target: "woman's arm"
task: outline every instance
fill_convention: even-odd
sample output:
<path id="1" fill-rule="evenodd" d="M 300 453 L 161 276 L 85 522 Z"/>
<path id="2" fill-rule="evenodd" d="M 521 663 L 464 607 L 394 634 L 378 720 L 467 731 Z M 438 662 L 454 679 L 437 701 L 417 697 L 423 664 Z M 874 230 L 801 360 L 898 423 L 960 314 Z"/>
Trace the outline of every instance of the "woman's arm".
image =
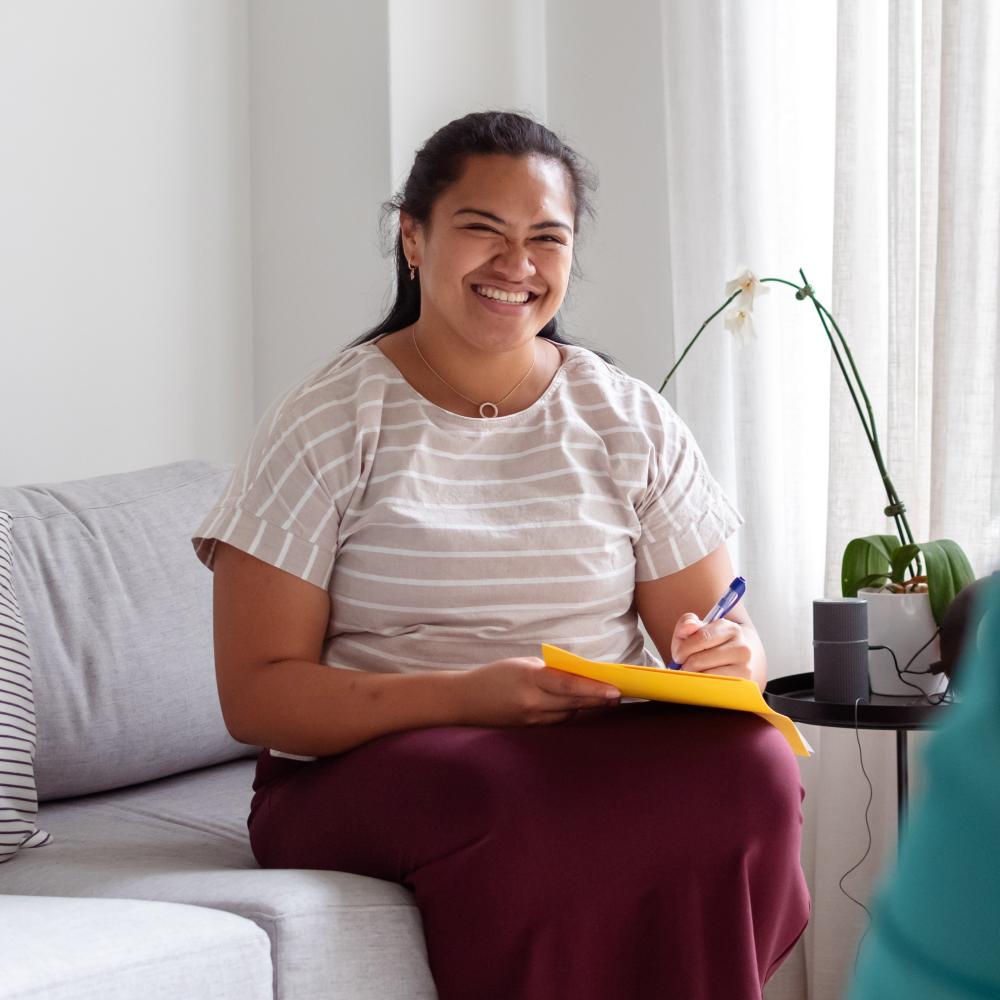
<path id="1" fill-rule="evenodd" d="M 225 726 L 237 741 L 299 755 L 322 756 L 343 752 L 384 734 L 439 725 L 536 725 L 563 721 L 578 709 L 614 703 L 620 692 L 602 683 L 549 668 L 537 657 L 511 657 L 467 670 L 444 669 L 405 673 L 373 673 L 323 664 L 320 659 L 333 604 L 328 592 L 225 543 L 217 542 L 214 569 L 214 623 L 216 676 Z"/>
<path id="2" fill-rule="evenodd" d="M 728 588 L 735 576 L 726 545 L 722 544 L 707 556 L 677 572 L 655 580 L 635 583 L 635 601 L 639 617 L 665 663 L 673 660 L 689 670 L 753 679 L 762 692 L 767 682 L 766 656 L 759 637 L 742 602 L 723 618 L 702 628 L 701 619 Z"/>
<path id="3" fill-rule="evenodd" d="M 217 542 L 214 570 L 214 625 L 216 676 L 223 717 L 229 731 L 237 741 L 300 755 L 320 756 L 339 753 L 388 732 L 454 722 L 460 713 L 455 672 L 443 671 L 403 675 L 374 673 L 327 666 L 320 661 L 331 609 L 329 593 L 223 542 Z"/>

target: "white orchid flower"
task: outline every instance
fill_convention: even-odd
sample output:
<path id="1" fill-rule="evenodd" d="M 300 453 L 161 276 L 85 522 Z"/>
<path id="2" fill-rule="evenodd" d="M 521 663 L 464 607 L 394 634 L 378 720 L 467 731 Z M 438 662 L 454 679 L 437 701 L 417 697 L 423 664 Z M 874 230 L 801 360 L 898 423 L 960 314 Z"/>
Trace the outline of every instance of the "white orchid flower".
<path id="1" fill-rule="evenodd" d="M 755 273 L 748 268 L 744 268 L 740 273 L 726 284 L 725 294 L 727 298 L 737 291 L 741 290 L 741 295 L 736 301 L 737 306 L 752 310 L 755 295 L 761 295 L 766 293 L 770 290 L 761 283 Z"/>
<path id="2" fill-rule="evenodd" d="M 724 318 L 724 326 L 730 332 L 743 344 L 747 344 L 756 337 L 751 310 L 743 305 L 726 311 Z"/>

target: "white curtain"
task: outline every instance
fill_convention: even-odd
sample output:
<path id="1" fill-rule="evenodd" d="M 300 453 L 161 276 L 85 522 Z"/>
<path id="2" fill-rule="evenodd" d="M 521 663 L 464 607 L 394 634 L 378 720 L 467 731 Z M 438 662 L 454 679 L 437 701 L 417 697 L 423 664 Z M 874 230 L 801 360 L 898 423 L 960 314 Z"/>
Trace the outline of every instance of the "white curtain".
<path id="1" fill-rule="evenodd" d="M 745 264 L 759 275 L 797 281 L 800 266 L 848 339 L 871 400 L 886 462 L 918 540 L 952 537 L 963 545 L 979 577 L 997 568 L 1000 557 L 1000 467 L 993 444 L 1000 434 L 997 303 L 1000 272 L 1000 7 L 989 0 L 843 0 L 803 5 L 786 0 L 662 1 L 668 177 L 671 317 L 675 356 L 724 299 L 723 283 Z M 839 594 L 839 560 L 849 537 L 892 530 L 878 474 L 856 412 L 810 302 L 797 302 L 791 289 L 773 283 L 753 308 L 758 339 L 740 348 L 717 319 L 701 336 L 667 393 L 748 520 L 735 555 L 750 583 L 747 602 L 767 646 L 772 677 L 811 670 L 811 600 Z M 896 851 L 895 734 L 805 726 L 816 755 L 800 763 L 805 791 L 803 861 L 813 900 L 811 926 L 766 991 L 769 1000 L 836 1000 L 852 977 L 858 943 L 868 924 L 867 906 Z M 930 733 L 910 734 L 911 797 L 920 793 L 922 753 Z"/>

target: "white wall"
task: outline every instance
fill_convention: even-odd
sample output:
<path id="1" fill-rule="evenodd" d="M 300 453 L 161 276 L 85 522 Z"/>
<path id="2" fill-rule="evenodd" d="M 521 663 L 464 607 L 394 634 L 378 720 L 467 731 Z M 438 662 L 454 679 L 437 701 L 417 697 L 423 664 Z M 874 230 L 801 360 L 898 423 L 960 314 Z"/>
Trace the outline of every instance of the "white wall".
<path id="1" fill-rule="evenodd" d="M 234 461 L 248 442 L 255 420 L 273 397 L 308 368 L 377 321 L 389 302 L 388 266 L 379 243 L 379 205 L 391 195 L 388 2 L 365 4 L 296 0 L 280 4 L 259 0 L 91 0 L 0 0 L 0 312 L 0 484 L 54 481 L 121 471 L 187 458 Z"/>
<path id="2" fill-rule="evenodd" d="M 84 4 L 66 0 L 4 0 L 0 5 L 0 391 L 0 483 L 11 484 L 67 479 L 137 468 L 189 457 L 223 457 L 245 439 L 251 410 L 248 210 L 247 15 L 241 0 L 106 0 Z"/>
<path id="3" fill-rule="evenodd" d="M 380 250 L 378 229 L 380 203 L 390 196 L 389 46 L 386 2 L 357 3 L 322 0 L 250 0 L 250 87 L 253 207 L 253 369 L 255 417 L 260 415 L 272 399 L 314 365 L 378 322 L 388 305 L 389 265 Z"/>
<path id="4" fill-rule="evenodd" d="M 419 147 L 437 129 L 468 112 L 487 110 L 518 110 L 544 120 L 546 109 L 546 0 L 419 0 L 389 0 L 389 32 L 391 64 L 392 179 L 394 191 L 403 183 Z"/>
<path id="5" fill-rule="evenodd" d="M 670 271 L 666 188 L 667 162 L 659 0 L 633 0 L 629 3 L 611 5 L 595 0 L 548 0 L 548 125 L 596 166 L 599 177 L 595 220 L 577 248 L 583 278 L 571 287 L 561 313 L 568 338 L 611 353 L 622 368 L 657 387 L 666 373 L 664 363 L 672 354 L 669 329 Z"/>

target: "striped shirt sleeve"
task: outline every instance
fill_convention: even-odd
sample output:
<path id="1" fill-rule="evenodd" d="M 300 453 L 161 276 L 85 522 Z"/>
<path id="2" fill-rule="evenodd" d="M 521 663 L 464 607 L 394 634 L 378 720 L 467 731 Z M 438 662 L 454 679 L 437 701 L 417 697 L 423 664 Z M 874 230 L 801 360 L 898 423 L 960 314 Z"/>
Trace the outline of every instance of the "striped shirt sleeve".
<path id="1" fill-rule="evenodd" d="M 654 580 L 678 571 L 706 556 L 727 539 L 745 521 L 711 474 L 692 433 L 663 398 L 656 393 L 654 410 L 648 417 L 656 420 L 650 429 L 651 451 L 647 488 L 636 506 L 641 532 L 634 546 L 636 561 L 636 583 Z"/>
<path id="2" fill-rule="evenodd" d="M 237 463 L 223 495 L 201 523 L 192 539 L 196 554 L 209 569 L 213 568 L 217 541 L 220 540 L 323 589 L 328 589 L 334 562 L 340 518 L 327 477 L 313 446 L 317 430 L 305 409 L 287 398 L 278 400 L 264 414 L 241 461 Z"/>

